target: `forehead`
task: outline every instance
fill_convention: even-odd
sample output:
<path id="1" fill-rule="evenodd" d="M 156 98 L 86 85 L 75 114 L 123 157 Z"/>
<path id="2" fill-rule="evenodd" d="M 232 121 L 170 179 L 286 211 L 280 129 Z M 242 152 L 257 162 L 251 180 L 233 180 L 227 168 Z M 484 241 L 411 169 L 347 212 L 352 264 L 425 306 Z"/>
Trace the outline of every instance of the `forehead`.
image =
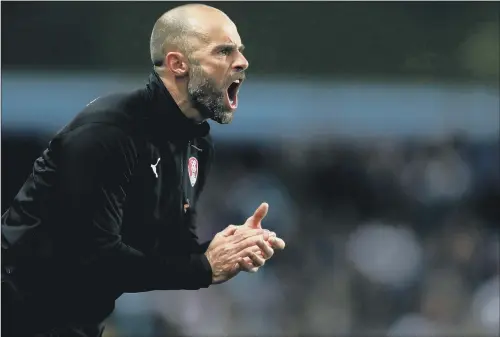
<path id="1" fill-rule="evenodd" d="M 242 44 L 241 38 L 234 23 L 228 20 L 224 20 L 224 22 L 220 22 L 218 23 L 212 22 L 209 28 L 206 32 L 207 41 L 210 45 L 229 44 L 234 44 L 238 46 Z"/>

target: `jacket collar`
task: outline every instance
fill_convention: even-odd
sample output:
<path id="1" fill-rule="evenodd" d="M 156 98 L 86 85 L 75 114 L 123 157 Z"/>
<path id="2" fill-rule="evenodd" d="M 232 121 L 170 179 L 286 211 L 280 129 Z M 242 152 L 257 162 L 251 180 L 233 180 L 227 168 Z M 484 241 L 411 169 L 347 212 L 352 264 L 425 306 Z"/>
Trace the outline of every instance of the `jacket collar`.
<path id="1" fill-rule="evenodd" d="M 207 136 L 210 130 L 209 122 L 196 123 L 185 116 L 177 105 L 169 92 L 156 72 L 154 71 L 149 75 L 149 80 L 146 86 L 146 90 L 148 98 L 151 104 L 148 115 L 148 120 L 149 124 L 152 128 L 154 134 L 154 138 L 159 140 L 186 141 Z"/>

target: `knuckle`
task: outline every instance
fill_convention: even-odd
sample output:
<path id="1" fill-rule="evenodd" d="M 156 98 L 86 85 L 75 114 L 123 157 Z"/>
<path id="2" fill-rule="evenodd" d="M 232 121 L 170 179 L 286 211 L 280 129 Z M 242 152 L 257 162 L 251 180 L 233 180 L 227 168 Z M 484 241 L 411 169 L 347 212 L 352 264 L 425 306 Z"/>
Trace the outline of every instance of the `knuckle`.
<path id="1" fill-rule="evenodd" d="M 265 260 L 261 258 L 254 253 L 251 253 L 252 259 L 256 264 L 261 265 L 265 262 Z"/>

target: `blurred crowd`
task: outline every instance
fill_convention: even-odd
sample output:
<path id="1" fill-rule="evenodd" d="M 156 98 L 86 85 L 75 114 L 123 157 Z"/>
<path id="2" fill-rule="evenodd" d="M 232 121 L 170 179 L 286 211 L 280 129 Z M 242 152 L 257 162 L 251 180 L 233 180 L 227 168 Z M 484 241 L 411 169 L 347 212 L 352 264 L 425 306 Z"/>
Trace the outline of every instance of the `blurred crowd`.
<path id="1" fill-rule="evenodd" d="M 200 221 L 200 236 L 207 239 L 230 223 L 242 223 L 263 200 L 271 205 L 264 226 L 276 231 L 289 245 L 256 274 L 241 274 L 226 284 L 199 291 L 154 292 L 143 294 L 127 294 L 118 301 L 116 314 L 111 318 L 107 336 L 250 336 L 346 335 L 429 336 L 499 336 L 500 245 L 497 227 L 499 223 L 500 187 L 499 145 L 495 142 L 476 143 L 457 135 L 444 140 L 398 142 L 387 140 L 351 142 L 278 143 L 264 146 L 218 144 L 215 166 L 203 197 Z"/>

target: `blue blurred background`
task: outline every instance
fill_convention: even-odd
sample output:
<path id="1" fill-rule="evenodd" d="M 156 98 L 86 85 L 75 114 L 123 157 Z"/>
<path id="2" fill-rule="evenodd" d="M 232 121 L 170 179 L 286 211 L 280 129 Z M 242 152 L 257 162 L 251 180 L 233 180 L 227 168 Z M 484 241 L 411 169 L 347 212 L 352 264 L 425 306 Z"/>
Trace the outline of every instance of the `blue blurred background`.
<path id="1" fill-rule="evenodd" d="M 206 239 L 230 223 L 242 223 L 262 200 L 270 203 L 270 213 L 264 225 L 280 233 L 289 246 L 256 275 L 242 274 L 228 283 L 199 291 L 155 292 L 125 295 L 120 299 L 105 336 L 295 336 L 300 335 L 499 336 L 499 224 L 500 218 L 499 107 L 499 2 L 290 2 L 224 2 L 208 3 L 226 12 L 237 23 L 251 67 L 240 95 L 240 108 L 230 126 L 211 125 L 216 146 L 216 163 L 203 198 L 199 234 Z M 171 2 L 2 2 L 1 26 L 2 213 L 30 173 L 32 164 L 56 132 L 90 101 L 104 94 L 143 86 L 151 69 L 149 58 L 149 38 L 154 22 L 162 13 L 181 3 Z"/>

